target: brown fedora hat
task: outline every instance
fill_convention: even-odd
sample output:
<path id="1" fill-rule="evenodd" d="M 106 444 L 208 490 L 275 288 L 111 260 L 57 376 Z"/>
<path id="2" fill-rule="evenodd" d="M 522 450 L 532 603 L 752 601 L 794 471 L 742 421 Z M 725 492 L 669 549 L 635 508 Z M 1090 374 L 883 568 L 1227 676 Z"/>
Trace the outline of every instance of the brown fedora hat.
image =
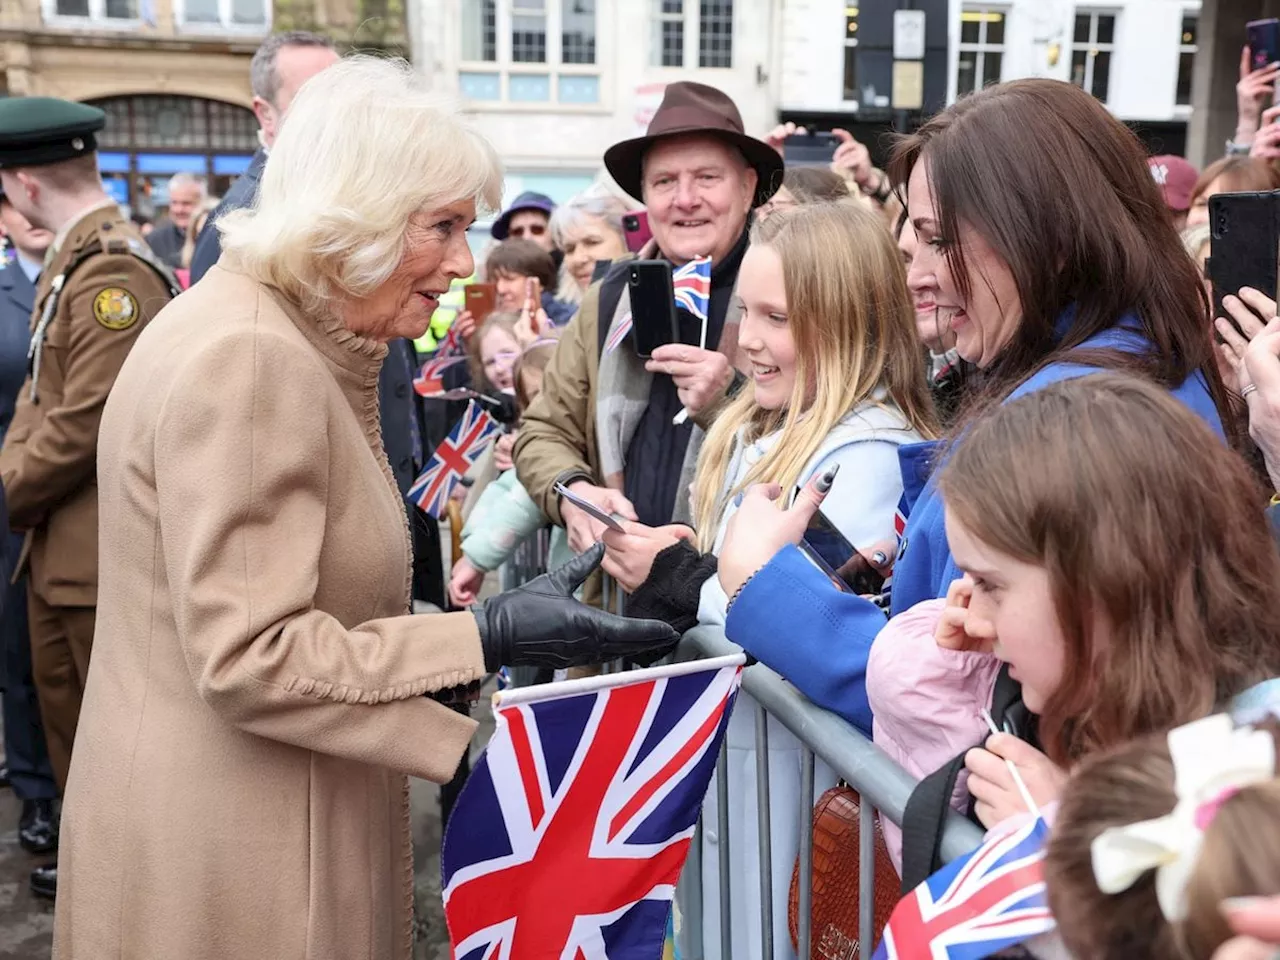
<path id="1" fill-rule="evenodd" d="M 637 199 L 643 199 L 642 178 L 643 157 L 653 143 L 662 138 L 691 133 L 707 134 L 728 142 L 742 152 L 758 178 L 753 206 L 759 206 L 771 197 L 781 185 L 784 168 L 783 158 L 772 146 L 745 133 L 740 113 L 731 98 L 716 88 L 700 83 L 681 81 L 667 85 L 661 104 L 655 113 L 644 136 L 619 142 L 606 150 L 604 160 L 605 168 L 624 191 Z"/>

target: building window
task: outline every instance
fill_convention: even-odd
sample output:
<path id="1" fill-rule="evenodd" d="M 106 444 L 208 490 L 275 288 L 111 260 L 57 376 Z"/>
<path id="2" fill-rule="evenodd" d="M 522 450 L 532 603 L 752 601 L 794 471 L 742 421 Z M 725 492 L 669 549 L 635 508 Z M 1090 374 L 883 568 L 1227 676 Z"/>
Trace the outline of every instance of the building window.
<path id="1" fill-rule="evenodd" d="M 859 8 L 855 5 L 845 5 L 846 26 L 843 42 L 844 67 L 842 96 L 845 101 L 858 101 L 859 97 L 857 70 L 858 22 Z"/>
<path id="2" fill-rule="evenodd" d="M 497 60 L 497 13 L 495 0 L 464 0 L 462 11 L 462 58 L 466 61 L 474 61 L 491 62 Z"/>
<path id="3" fill-rule="evenodd" d="M 684 0 L 654 0 L 654 13 L 651 56 L 651 65 L 665 67 L 682 67 L 684 63 Z"/>
<path id="4" fill-rule="evenodd" d="M 114 21 L 125 22 L 137 21 L 139 16 L 137 0 L 43 0 L 43 11 L 46 19 L 65 18 L 85 19 L 110 23 Z"/>
<path id="5" fill-rule="evenodd" d="M 733 54 L 733 0 L 650 0 L 651 20 L 650 66 L 681 68 L 696 63 L 699 68 L 732 68 Z"/>
<path id="6" fill-rule="evenodd" d="M 264 29 L 268 22 L 268 14 L 265 0 L 180 0 L 175 6 L 175 12 L 179 21 L 183 26 L 218 27 L 227 29 L 248 28 Z"/>
<path id="7" fill-rule="evenodd" d="M 547 32 L 545 0 L 513 0 L 511 37 L 512 43 L 512 61 L 519 63 L 547 63 Z"/>
<path id="8" fill-rule="evenodd" d="M 463 0 L 461 39 L 462 66 L 457 77 L 461 96 L 472 102 L 599 104 L 601 87 L 597 63 L 597 21 L 598 0 Z"/>
<path id="9" fill-rule="evenodd" d="M 1175 95 L 1175 104 L 1181 106 L 1190 106 L 1192 102 L 1192 80 L 1195 56 L 1198 49 L 1198 16 L 1192 14 L 1182 16 L 1179 50 L 1179 64 Z"/>
<path id="10" fill-rule="evenodd" d="M 978 7 L 965 7 L 961 14 L 961 28 L 957 70 L 956 96 L 962 96 L 1001 80 L 1005 35 L 1006 11 L 982 6 Z"/>
<path id="11" fill-rule="evenodd" d="M 1114 46 L 1116 14 L 1103 12 L 1077 12 L 1075 18 L 1072 49 L 1071 79 L 1073 83 L 1091 93 L 1103 103 L 1107 101 Z"/>
<path id="12" fill-rule="evenodd" d="M 595 55 L 596 41 L 596 0 L 562 0 L 561 39 L 561 62 L 572 64 L 593 64 L 597 61 Z"/>
<path id="13" fill-rule="evenodd" d="M 733 20 L 733 0 L 701 0 L 699 7 L 699 66 L 705 68 L 730 68 L 732 64 Z"/>

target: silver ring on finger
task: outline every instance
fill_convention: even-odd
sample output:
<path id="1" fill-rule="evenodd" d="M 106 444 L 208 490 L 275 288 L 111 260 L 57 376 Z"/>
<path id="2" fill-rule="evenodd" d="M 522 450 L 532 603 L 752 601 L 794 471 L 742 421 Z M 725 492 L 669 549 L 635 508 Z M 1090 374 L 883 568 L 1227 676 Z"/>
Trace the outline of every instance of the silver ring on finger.
<path id="1" fill-rule="evenodd" d="M 1254 383 L 1249 383 L 1242 386 L 1240 390 L 1240 395 L 1242 399 L 1246 398 L 1251 394 L 1256 392 L 1258 388 Z"/>

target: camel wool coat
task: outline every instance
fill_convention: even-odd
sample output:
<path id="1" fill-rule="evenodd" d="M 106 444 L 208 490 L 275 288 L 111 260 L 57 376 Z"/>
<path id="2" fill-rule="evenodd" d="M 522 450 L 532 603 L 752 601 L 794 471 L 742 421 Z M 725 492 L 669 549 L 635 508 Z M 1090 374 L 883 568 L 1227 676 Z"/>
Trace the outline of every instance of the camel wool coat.
<path id="1" fill-rule="evenodd" d="M 357 337 L 335 322 L 311 319 L 279 293 L 221 265 L 164 309 L 139 337 L 106 404 L 99 443 L 101 577 L 95 642 L 63 811 L 54 953 L 60 960 L 409 960 L 412 934 L 412 863 L 407 774 L 443 782 L 451 777 L 473 733 L 473 722 L 422 694 L 479 679 L 485 668 L 471 614 L 410 616 L 408 521 L 380 442 L 377 380 L 386 346 Z"/>

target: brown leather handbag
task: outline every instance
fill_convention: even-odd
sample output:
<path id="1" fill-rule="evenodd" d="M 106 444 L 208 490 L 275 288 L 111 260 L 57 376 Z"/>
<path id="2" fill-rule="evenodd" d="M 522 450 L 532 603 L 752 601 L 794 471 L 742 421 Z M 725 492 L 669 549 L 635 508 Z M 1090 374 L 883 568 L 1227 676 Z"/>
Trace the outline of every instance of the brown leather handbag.
<path id="1" fill-rule="evenodd" d="M 876 944 L 868 944 L 863 951 L 859 943 L 859 822 L 860 798 L 857 792 L 844 784 L 823 792 L 814 808 L 813 827 L 811 957 L 800 960 L 869 960 Z M 898 875 L 890 859 L 877 816 L 874 829 L 875 869 L 873 934 L 878 940 L 900 895 Z M 789 895 L 788 922 L 793 948 L 798 950 L 799 858 L 793 869 Z"/>

